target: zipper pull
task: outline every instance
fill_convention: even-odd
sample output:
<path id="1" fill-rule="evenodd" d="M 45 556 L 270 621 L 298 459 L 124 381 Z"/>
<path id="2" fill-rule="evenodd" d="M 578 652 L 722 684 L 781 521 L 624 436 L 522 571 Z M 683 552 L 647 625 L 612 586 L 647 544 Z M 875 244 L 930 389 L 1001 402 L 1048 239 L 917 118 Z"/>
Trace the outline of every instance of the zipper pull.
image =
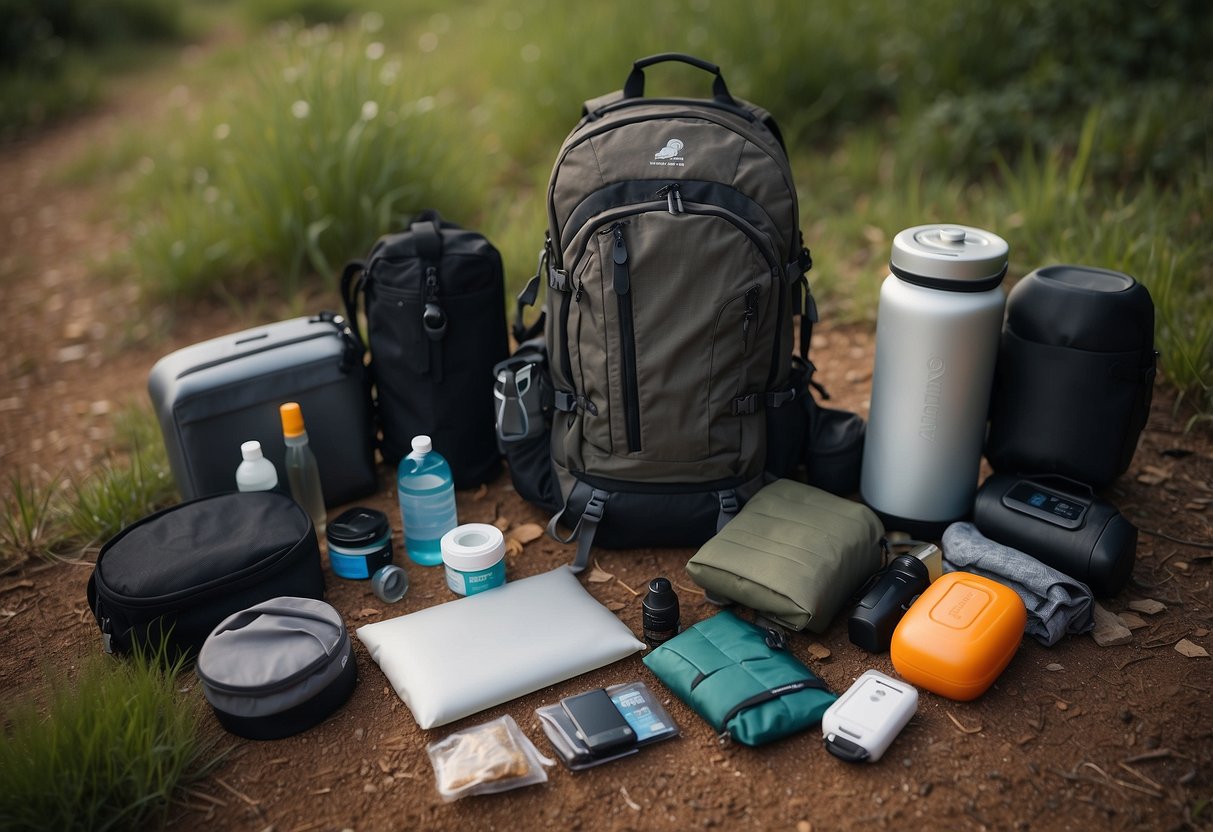
<path id="1" fill-rule="evenodd" d="M 612 228 L 614 239 L 612 258 L 614 263 L 613 276 L 613 286 L 616 296 L 623 296 L 628 294 L 630 290 L 630 276 L 627 263 L 628 259 L 628 253 L 623 233 L 623 223 L 616 223 Z"/>
<path id="2" fill-rule="evenodd" d="M 104 652 L 108 654 L 113 654 L 112 635 L 112 624 L 109 617 L 103 617 L 101 621 L 102 640 Z"/>
<path id="3" fill-rule="evenodd" d="M 584 294 L 584 280 L 579 278 L 573 298 L 574 302 L 579 304 Z"/>
<path id="4" fill-rule="evenodd" d="M 745 308 L 743 316 L 742 328 L 743 342 L 743 352 L 748 349 L 748 341 L 752 321 L 756 314 L 758 301 L 760 292 L 760 288 L 756 285 L 747 291 L 745 295 Z"/>
<path id="5" fill-rule="evenodd" d="M 668 212 L 673 215 L 683 213 L 683 207 L 679 183 L 671 183 L 661 187 L 656 191 L 655 196 L 659 198 L 664 196 L 667 201 Z"/>

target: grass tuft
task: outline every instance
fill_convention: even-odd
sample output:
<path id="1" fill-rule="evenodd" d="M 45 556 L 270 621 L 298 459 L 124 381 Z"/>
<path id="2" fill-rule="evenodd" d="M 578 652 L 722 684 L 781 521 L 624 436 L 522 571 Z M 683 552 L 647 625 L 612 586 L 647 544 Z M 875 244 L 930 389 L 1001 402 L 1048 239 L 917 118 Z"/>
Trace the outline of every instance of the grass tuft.
<path id="1" fill-rule="evenodd" d="M 182 693 L 182 660 L 169 665 L 162 650 L 149 653 L 137 652 L 128 662 L 98 655 L 88 658 L 75 680 L 49 679 L 41 696 L 3 705 L 4 723 L 0 738 L 0 828 L 8 830 L 96 830 L 144 828 L 164 822 L 176 790 L 205 776 L 221 759 L 213 744 L 200 740 L 199 729 L 203 706 L 198 693 Z M 46 700 L 45 710 L 39 707 L 37 699 Z"/>
<path id="2" fill-rule="evenodd" d="M 55 517 L 56 498 L 59 482 L 58 477 L 42 485 L 19 471 L 10 475 L 0 517 L 0 573 L 11 571 L 33 557 L 47 558 L 61 540 L 61 533 Z"/>

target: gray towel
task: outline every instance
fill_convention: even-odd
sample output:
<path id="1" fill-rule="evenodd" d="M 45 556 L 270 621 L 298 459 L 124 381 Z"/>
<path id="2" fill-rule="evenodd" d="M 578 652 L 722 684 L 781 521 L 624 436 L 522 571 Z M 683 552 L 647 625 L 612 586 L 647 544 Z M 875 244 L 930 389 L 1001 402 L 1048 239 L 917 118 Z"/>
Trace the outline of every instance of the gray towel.
<path id="1" fill-rule="evenodd" d="M 957 522 L 945 529 L 942 541 L 945 572 L 964 571 L 975 573 L 999 582 L 1014 590 L 1022 599 L 1027 609 L 1026 632 L 1046 646 L 1052 646 L 1067 633 L 1083 633 L 1093 628 L 1093 595 L 1086 585 L 1040 562 L 1023 552 L 988 539 L 971 523 Z"/>

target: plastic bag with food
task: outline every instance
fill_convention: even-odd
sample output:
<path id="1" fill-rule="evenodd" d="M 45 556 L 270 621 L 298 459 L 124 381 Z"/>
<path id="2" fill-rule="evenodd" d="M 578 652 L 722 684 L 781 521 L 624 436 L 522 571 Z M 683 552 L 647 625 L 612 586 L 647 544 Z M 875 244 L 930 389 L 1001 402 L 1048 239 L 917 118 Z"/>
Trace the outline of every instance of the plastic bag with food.
<path id="1" fill-rule="evenodd" d="M 554 765 L 554 761 L 541 755 L 510 715 L 506 715 L 495 720 L 454 733 L 426 747 L 435 772 L 437 788 L 445 801 L 453 801 L 470 795 L 495 793 L 537 783 L 546 782 L 548 778 L 544 766 Z"/>

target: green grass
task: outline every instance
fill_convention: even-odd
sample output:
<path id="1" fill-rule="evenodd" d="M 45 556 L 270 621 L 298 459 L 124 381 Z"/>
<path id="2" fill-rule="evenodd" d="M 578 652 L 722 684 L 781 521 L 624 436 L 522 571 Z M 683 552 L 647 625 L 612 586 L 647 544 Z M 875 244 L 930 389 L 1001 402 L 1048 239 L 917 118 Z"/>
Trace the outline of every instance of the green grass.
<path id="1" fill-rule="evenodd" d="M 115 421 L 117 440 L 114 451 L 82 477 L 72 479 L 63 514 L 64 533 L 68 539 L 86 547 L 103 543 L 127 525 L 173 502 L 177 494 L 158 426 L 151 411 L 143 407 L 130 407 L 118 414 Z"/>
<path id="2" fill-rule="evenodd" d="M 89 657 L 75 679 L 49 678 L 40 696 L 3 704 L 3 729 L 0 734 L 0 826 L 7 830 L 109 830 L 145 828 L 165 822 L 176 791 L 206 775 L 220 759 L 213 746 L 200 739 L 199 728 L 204 706 L 197 692 L 183 693 L 183 662 L 168 665 L 161 655 L 137 654 L 127 662 L 100 655 Z"/>
<path id="3" fill-rule="evenodd" d="M 18 568 L 31 558 L 51 559 L 70 548 L 97 546 L 134 521 L 177 500 L 177 493 L 155 416 L 146 405 L 131 405 L 115 413 L 115 442 L 105 458 L 82 476 L 65 478 L 60 475 L 43 484 L 32 475 L 17 471 L 9 477 L 0 508 L 0 573 Z"/>
<path id="4" fill-rule="evenodd" d="M 59 480 L 55 478 L 46 483 L 36 482 L 33 477 L 18 471 L 8 477 L 8 487 L 0 509 L 0 573 L 11 571 L 33 557 L 45 557 L 61 542 L 62 528 L 56 521 L 54 510 Z"/>
<path id="5" fill-rule="evenodd" d="M 734 94 L 759 102 L 778 118 L 788 142 L 802 202 L 802 223 L 818 264 L 811 277 L 829 318 L 871 321 L 893 234 L 904 227 L 931 221 L 964 221 L 1000 232 L 1012 245 L 1012 277 L 1059 260 L 1120 269 L 1146 283 L 1155 297 L 1165 376 L 1198 413 L 1213 413 L 1213 318 L 1207 286 L 1213 283 L 1213 242 L 1207 234 L 1213 100 L 1213 6 L 1193 0 L 973 3 L 962 7 L 946 0 L 863 0 L 806 4 L 793 1 L 571 4 L 550 0 L 482 0 L 458 5 L 412 0 L 406 10 L 384 0 L 261 0 L 237 15 L 255 29 L 270 20 L 335 21 L 352 8 L 370 11 L 342 26 L 277 28 L 193 71 L 190 100 L 157 123 L 130 128 L 81 165 L 80 176 L 117 186 L 117 209 L 134 234 L 123 272 L 134 275 L 154 299 L 213 296 L 247 304 L 252 297 L 297 298 L 301 287 L 334 286 L 336 268 L 421 207 L 437 207 L 450 218 L 485 232 L 502 251 L 511 291 L 532 273 L 545 222 L 544 192 L 556 149 L 579 115 L 581 101 L 622 85 L 633 58 L 658 51 L 687 51 L 719 62 Z M 648 93 L 706 95 L 708 77 L 680 64 L 648 71 Z M 362 118 L 366 101 L 375 101 L 374 118 Z"/>
<path id="6" fill-rule="evenodd" d="M 305 274 L 333 274 L 345 260 L 365 251 L 377 236 L 400 225 L 405 217 L 430 204 L 440 204 L 457 217 L 477 201 L 475 186 L 449 148 L 460 140 L 451 129 L 452 98 L 441 93 L 426 94 L 425 74 L 410 70 L 364 27 L 348 31 L 319 28 L 279 30 L 250 60 L 251 83 L 239 86 L 211 106 L 147 167 L 151 172 L 132 199 L 156 204 L 155 220 L 136 225 L 132 252 L 145 288 L 156 297 L 239 297 L 255 290 L 295 294 Z"/>

